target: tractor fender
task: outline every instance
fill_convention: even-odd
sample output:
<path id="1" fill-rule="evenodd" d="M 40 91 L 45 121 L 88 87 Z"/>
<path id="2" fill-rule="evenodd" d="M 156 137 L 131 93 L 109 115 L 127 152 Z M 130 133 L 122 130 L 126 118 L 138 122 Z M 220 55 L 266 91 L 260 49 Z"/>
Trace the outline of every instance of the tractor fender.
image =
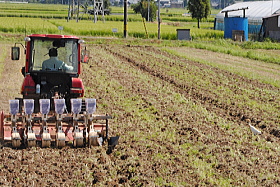
<path id="1" fill-rule="evenodd" d="M 28 94 L 35 93 L 35 83 L 33 79 L 30 74 L 27 74 L 24 79 L 23 82 L 21 90 L 21 93 L 24 95 Z"/>

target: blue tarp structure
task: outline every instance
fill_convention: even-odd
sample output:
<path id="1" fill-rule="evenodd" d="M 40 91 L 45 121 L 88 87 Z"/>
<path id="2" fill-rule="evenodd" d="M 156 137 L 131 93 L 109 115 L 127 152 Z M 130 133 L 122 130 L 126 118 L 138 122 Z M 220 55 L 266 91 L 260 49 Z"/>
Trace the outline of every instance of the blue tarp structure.
<path id="1" fill-rule="evenodd" d="M 244 35 L 246 42 L 248 39 L 248 20 L 247 18 L 239 17 L 226 17 L 228 18 L 224 18 L 224 26 L 225 24 L 224 33 L 224 38 L 232 38 L 232 31 L 235 30 L 242 30 L 244 31 Z"/>

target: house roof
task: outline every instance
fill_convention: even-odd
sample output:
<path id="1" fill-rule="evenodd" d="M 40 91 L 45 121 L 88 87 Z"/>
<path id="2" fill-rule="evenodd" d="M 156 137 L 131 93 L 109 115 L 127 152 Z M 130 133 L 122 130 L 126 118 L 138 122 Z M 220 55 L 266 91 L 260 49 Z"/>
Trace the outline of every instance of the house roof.
<path id="1" fill-rule="evenodd" d="M 269 16 L 265 17 L 262 18 L 265 19 L 273 17 L 280 16 L 280 13 L 276 13 Z"/>

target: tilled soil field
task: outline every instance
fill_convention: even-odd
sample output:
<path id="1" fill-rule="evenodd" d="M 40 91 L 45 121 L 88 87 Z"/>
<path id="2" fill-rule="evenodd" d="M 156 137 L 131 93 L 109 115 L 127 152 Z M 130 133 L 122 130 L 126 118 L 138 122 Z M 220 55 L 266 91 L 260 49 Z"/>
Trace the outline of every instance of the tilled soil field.
<path id="1" fill-rule="evenodd" d="M 42 149 L 38 147 L 17 150 L 9 147 L 3 147 L 0 151 L 0 185 L 7 186 L 160 186 L 276 186 L 280 185 L 280 170 L 278 166 L 280 162 L 280 111 L 279 87 L 269 84 L 264 81 L 247 77 L 233 71 L 226 70 L 217 66 L 211 66 L 211 61 L 216 54 L 217 63 L 242 67 L 242 62 L 248 65 L 248 60 L 227 55 L 222 58 L 219 53 L 200 51 L 189 48 L 164 48 L 148 46 L 91 44 L 87 48 L 91 51 L 92 60 L 87 64 L 83 64 L 83 72 L 82 77 L 86 90 L 86 97 L 98 99 L 97 113 L 107 113 L 113 115 L 110 125 L 112 135 L 120 135 L 120 143 L 110 155 L 106 154 L 106 147 L 82 148 L 75 149 L 70 146 L 61 149 L 53 148 Z M 8 49 L 1 80 L 1 109 L 7 112 L 8 100 L 17 95 L 22 79 L 19 70 L 24 63 L 11 62 Z M 270 66 L 264 63 L 250 60 L 251 70 L 254 74 L 254 66 L 259 75 L 263 70 L 264 75 L 274 79 L 276 83 L 280 81 L 279 66 Z M 249 122 L 262 131 L 262 135 L 254 136 L 250 131 Z M 195 60 L 188 60 L 187 55 L 191 53 L 193 57 L 202 58 L 209 63 L 202 63 Z M 265 67 L 261 71 L 260 66 Z M 186 55 L 176 55 L 181 53 Z"/>

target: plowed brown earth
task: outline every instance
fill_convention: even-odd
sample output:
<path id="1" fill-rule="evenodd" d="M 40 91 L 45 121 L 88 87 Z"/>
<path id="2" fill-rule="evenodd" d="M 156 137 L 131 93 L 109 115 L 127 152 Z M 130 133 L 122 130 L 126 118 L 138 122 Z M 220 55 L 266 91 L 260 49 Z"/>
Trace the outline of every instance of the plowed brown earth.
<path id="1" fill-rule="evenodd" d="M 90 63 L 83 65 L 82 79 L 87 90 L 86 97 L 96 98 L 98 102 L 98 113 L 107 113 L 112 114 L 114 118 L 111 122 L 111 134 L 121 136 L 120 143 L 111 155 L 106 155 L 106 147 L 84 148 L 75 149 L 68 146 L 62 149 L 51 148 L 43 149 L 38 147 L 34 148 L 17 150 L 7 147 L 0 150 L 0 185 L 9 186 L 88 186 L 95 185 L 112 186 L 280 186 L 280 171 L 279 167 L 280 159 L 280 127 L 279 88 L 238 74 L 171 54 L 160 48 L 148 46 L 113 45 L 89 45 L 92 57 Z M 5 88 L 3 82 L 18 79 L 13 85 L 13 89 L 20 87 L 22 77 L 18 75 L 22 63 L 10 62 L 8 49 L 4 70 L 1 79 L 1 109 L 7 110 L 7 102 L 13 95 L 6 94 L 9 89 Z M 253 136 L 248 126 L 248 120 L 263 132 L 260 136 Z M 184 52 L 199 56 L 195 49 L 185 48 L 179 48 Z M 219 53 L 204 53 L 205 57 L 210 59 Z M 271 77 L 279 78 L 276 72 Z M 12 72 L 6 77 L 5 72 Z M 236 58 L 230 62 L 234 65 Z M 252 61 L 257 64 L 262 62 Z"/>

